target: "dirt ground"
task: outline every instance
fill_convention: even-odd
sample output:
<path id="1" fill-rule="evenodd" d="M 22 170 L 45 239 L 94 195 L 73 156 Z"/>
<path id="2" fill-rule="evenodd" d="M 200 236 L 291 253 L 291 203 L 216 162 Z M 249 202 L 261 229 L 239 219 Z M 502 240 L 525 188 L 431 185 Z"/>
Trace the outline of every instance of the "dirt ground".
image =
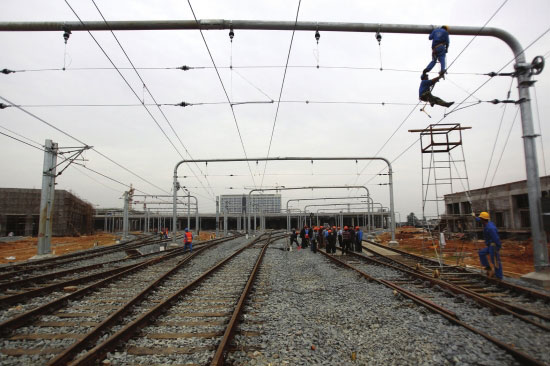
<path id="1" fill-rule="evenodd" d="M 502 248 L 500 253 L 502 265 L 505 275 L 513 277 L 518 277 L 534 270 L 533 259 L 533 250 L 531 240 L 522 241 L 514 240 L 502 240 Z M 443 254 L 446 263 L 456 265 L 458 259 L 463 252 L 464 260 L 459 262 L 468 266 L 479 267 L 480 265 L 477 251 L 485 246 L 484 240 L 478 240 L 475 242 L 471 240 L 461 240 L 460 235 L 453 235 L 452 239 L 446 239 L 446 244 Z M 427 234 L 422 232 L 422 228 L 404 227 L 396 230 L 396 239 L 399 243 L 399 248 L 412 253 L 435 257 L 435 247 L 432 243 Z M 385 244 L 390 241 L 390 234 L 386 233 L 378 238 Z M 435 244 L 439 251 L 439 240 L 434 240 Z"/>
<path id="2" fill-rule="evenodd" d="M 92 248 L 95 246 L 109 246 L 115 244 L 121 237 L 110 233 L 102 233 L 95 235 L 76 237 L 56 237 L 52 238 L 52 254 L 57 255 L 66 254 L 81 250 Z M 37 254 L 37 243 L 38 239 L 35 237 L 25 237 L 21 240 L 9 242 L 0 242 L 0 263 L 9 263 L 20 262 L 29 259 Z M 196 240 L 209 240 L 213 235 L 212 233 L 203 231 Z"/>
<path id="3" fill-rule="evenodd" d="M 106 246 L 113 245 L 119 237 L 108 233 L 95 235 L 75 237 L 52 237 L 52 254 L 57 255 L 65 254 L 80 250 L 91 248 L 95 246 Z M 21 240 L 9 242 L 0 242 L 0 263 L 4 263 L 19 262 L 31 258 L 37 254 L 37 245 L 38 239 L 35 237 L 25 237 Z"/>

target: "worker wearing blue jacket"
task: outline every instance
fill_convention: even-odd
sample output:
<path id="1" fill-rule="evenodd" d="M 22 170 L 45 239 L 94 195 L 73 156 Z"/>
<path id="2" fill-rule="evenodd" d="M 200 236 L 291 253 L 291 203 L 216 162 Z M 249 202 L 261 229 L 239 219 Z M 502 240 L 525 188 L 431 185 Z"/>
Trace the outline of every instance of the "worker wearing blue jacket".
<path id="1" fill-rule="evenodd" d="M 445 25 L 441 27 L 434 29 L 431 33 L 428 39 L 432 40 L 432 60 L 424 70 L 423 73 L 426 73 L 432 70 L 435 65 L 437 60 L 439 60 L 441 66 L 440 75 L 443 76 L 446 70 L 446 53 L 448 52 L 449 44 L 449 38 L 448 27 Z"/>
<path id="2" fill-rule="evenodd" d="M 432 95 L 431 91 L 435 85 L 439 80 L 442 77 L 440 76 L 430 80 L 427 74 L 423 73 L 421 76 L 421 81 L 419 89 L 419 99 L 422 101 L 429 102 L 432 107 L 436 104 L 445 107 L 449 107 L 455 103 L 453 102 L 447 102 L 433 95 Z"/>
<path id="3" fill-rule="evenodd" d="M 502 245 L 499 237 L 497 228 L 491 220 L 490 222 L 490 215 L 486 212 L 481 212 L 477 218 L 473 212 L 472 215 L 477 219 L 475 220 L 482 223 L 486 247 L 478 251 L 480 259 L 481 265 L 484 266 L 489 277 L 493 274 L 499 279 L 503 279 L 503 271 L 499 253 Z M 490 261 L 494 268 L 493 270 L 487 258 L 488 253 L 490 256 Z"/>
<path id="4" fill-rule="evenodd" d="M 354 250 L 357 252 L 362 252 L 362 245 L 363 233 L 360 227 L 356 225 L 355 230 L 355 245 L 356 249 Z"/>

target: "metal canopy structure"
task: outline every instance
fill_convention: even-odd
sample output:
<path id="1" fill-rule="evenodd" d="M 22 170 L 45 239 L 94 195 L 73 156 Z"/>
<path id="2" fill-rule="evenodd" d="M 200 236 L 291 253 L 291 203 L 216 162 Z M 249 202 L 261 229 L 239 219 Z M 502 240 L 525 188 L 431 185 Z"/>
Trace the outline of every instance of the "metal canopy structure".
<path id="1" fill-rule="evenodd" d="M 183 160 L 180 161 L 175 165 L 173 175 L 173 204 L 174 209 L 173 218 L 174 222 L 173 227 L 173 238 L 175 238 L 176 232 L 176 222 L 177 218 L 176 214 L 177 208 L 177 192 L 179 185 L 177 180 L 178 176 L 177 172 L 180 165 L 187 163 L 196 163 L 200 162 L 209 163 L 239 162 L 260 161 L 342 161 L 376 160 L 386 162 L 388 169 L 388 180 L 390 204 L 391 227 L 392 237 L 390 244 L 395 245 L 399 244 L 395 240 L 395 224 L 394 209 L 393 186 L 393 176 L 392 167 L 390 161 L 382 157 L 277 157 L 265 158 L 239 158 L 217 159 L 205 159 Z"/>
<path id="2" fill-rule="evenodd" d="M 343 185 L 341 186 L 314 186 L 292 187 L 265 188 L 263 189 L 254 189 L 250 191 L 248 197 L 248 201 L 250 201 L 251 194 L 254 192 L 266 191 L 279 190 L 306 190 L 312 189 L 310 190 L 319 189 L 365 189 L 367 193 L 366 198 L 372 200 L 370 197 L 370 193 L 369 189 L 365 186 L 357 185 L 347 186 L 349 185 Z M 291 219 L 288 210 L 288 200 L 287 202 L 287 231 L 291 232 L 290 231 L 290 223 Z"/>
<path id="3" fill-rule="evenodd" d="M 430 34 L 435 27 L 432 25 L 366 23 L 324 22 L 282 21 L 238 20 L 215 19 L 203 20 L 175 20 L 169 21 L 161 20 L 131 21 L 31 22 L 0 22 L 0 31 L 72 31 L 111 31 L 134 30 L 222 30 L 227 29 L 297 31 L 362 32 L 377 33 L 375 32 L 413 34 Z M 453 35 L 458 35 L 482 37 L 495 37 L 506 43 L 511 49 L 514 55 L 516 75 L 518 79 L 519 104 L 521 113 L 529 207 L 534 253 L 534 262 L 536 271 L 542 271 L 550 268 L 546 243 L 546 234 L 543 229 L 541 194 L 536 147 L 536 140 L 537 136 L 534 129 L 530 93 L 529 88 L 535 83 L 531 80 L 533 65 L 526 62 L 524 50 L 518 40 L 505 30 L 492 27 L 474 27 L 450 25 Z M 392 217 L 392 227 L 394 222 Z"/>

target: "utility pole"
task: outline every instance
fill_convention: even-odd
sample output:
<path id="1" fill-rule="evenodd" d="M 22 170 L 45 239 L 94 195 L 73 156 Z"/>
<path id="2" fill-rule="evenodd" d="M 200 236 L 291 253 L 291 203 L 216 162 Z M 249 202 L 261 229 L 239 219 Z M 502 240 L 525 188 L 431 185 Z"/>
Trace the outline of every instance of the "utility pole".
<path id="1" fill-rule="evenodd" d="M 188 207 L 187 216 L 187 227 L 190 231 L 191 230 L 190 221 L 190 193 L 188 190 L 188 192 L 187 199 L 188 197 L 187 203 Z"/>
<path id="2" fill-rule="evenodd" d="M 38 241 L 38 255 L 46 255 L 51 253 L 52 222 L 52 215 L 54 202 L 55 184 L 56 168 L 57 162 L 58 144 L 46 138 L 45 143 L 45 148 L 42 183 L 40 210 Z"/>
<path id="3" fill-rule="evenodd" d="M 217 196 L 216 199 L 216 221 L 215 225 L 216 233 L 216 238 L 220 237 L 219 236 L 219 204 L 220 206 L 219 196 Z"/>
<path id="4" fill-rule="evenodd" d="M 125 191 L 123 197 L 124 201 L 123 214 L 123 239 L 126 239 L 128 236 L 128 225 L 129 209 L 128 205 L 129 197 L 129 192 Z"/>

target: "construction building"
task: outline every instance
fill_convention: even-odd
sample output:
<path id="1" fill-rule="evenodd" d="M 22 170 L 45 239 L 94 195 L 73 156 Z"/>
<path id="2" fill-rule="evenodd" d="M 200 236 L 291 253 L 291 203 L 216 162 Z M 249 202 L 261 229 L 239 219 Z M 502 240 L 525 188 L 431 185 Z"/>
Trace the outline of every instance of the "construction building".
<path id="1" fill-rule="evenodd" d="M 471 215 L 472 211 L 478 214 L 483 211 L 489 212 L 491 219 L 503 235 L 515 234 L 530 235 L 530 226 L 529 206 L 526 180 L 525 180 L 464 192 L 460 192 L 444 195 L 445 213 L 442 217 L 442 222 L 446 223 L 446 230 L 452 232 L 467 232 L 476 228 L 480 229 L 479 225 L 474 226 L 475 221 Z M 548 211 L 548 202 L 550 198 L 550 176 L 545 176 L 540 178 L 543 211 Z M 548 231 L 548 215 L 543 215 L 546 231 Z"/>
<path id="2" fill-rule="evenodd" d="M 17 236 L 37 236 L 38 232 L 40 212 L 41 190 L 36 189 L 0 188 L 0 236 L 7 236 L 10 232 Z M 55 190 L 53 209 L 53 221 L 52 232 L 53 236 L 69 236 L 89 234 L 93 233 L 93 223 L 94 207 L 89 203 L 84 201 L 68 191 L 62 190 Z"/>
<path id="3" fill-rule="evenodd" d="M 250 201 L 247 206 L 248 195 L 240 194 L 235 195 L 220 195 L 220 212 L 224 212 L 230 214 L 241 214 L 247 212 L 247 211 L 252 214 L 257 213 L 281 213 L 281 194 L 262 194 L 250 195 Z"/>

